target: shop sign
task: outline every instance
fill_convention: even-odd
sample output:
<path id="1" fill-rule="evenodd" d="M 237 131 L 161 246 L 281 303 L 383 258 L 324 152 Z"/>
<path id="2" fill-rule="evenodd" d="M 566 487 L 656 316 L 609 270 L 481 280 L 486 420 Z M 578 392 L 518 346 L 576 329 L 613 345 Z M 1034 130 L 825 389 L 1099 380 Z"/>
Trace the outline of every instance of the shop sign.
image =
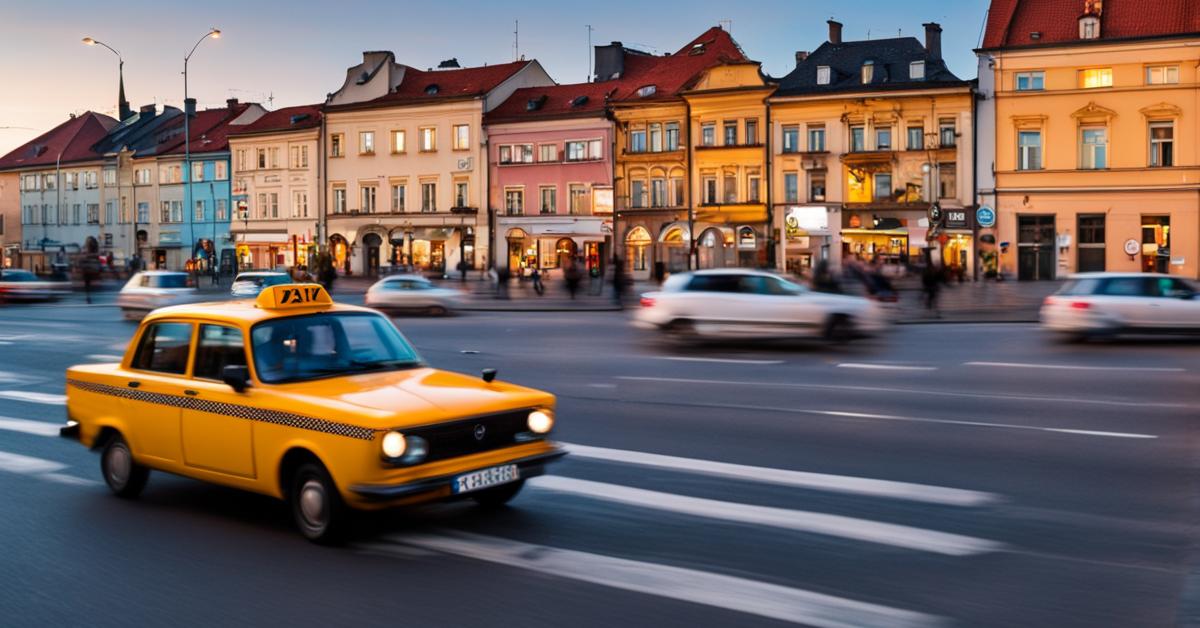
<path id="1" fill-rule="evenodd" d="M 944 211 L 945 221 L 944 226 L 948 229 L 969 229 L 968 212 L 964 210 L 952 209 Z"/>
<path id="2" fill-rule="evenodd" d="M 593 214 L 613 214 L 613 187 L 602 187 L 596 186 L 592 188 L 592 200 Z"/>
<path id="3" fill-rule="evenodd" d="M 738 228 L 738 244 L 739 248 L 756 248 L 756 235 L 753 228 L 746 226 Z"/>
<path id="4" fill-rule="evenodd" d="M 985 205 L 979 207 L 976 212 L 976 218 L 978 226 L 982 228 L 990 228 L 995 226 L 996 218 L 995 211 L 990 207 Z"/>
<path id="5" fill-rule="evenodd" d="M 159 233 L 159 245 L 177 244 L 181 244 L 181 236 L 179 231 L 164 231 Z"/>
<path id="6" fill-rule="evenodd" d="M 787 239 L 794 239 L 805 236 L 806 232 L 819 231 L 824 231 L 828 229 L 828 210 L 824 207 L 790 207 L 785 219 L 785 231 Z"/>
<path id="7" fill-rule="evenodd" d="M 1126 240 L 1123 246 L 1125 253 L 1130 256 L 1136 256 L 1141 250 L 1141 243 L 1136 239 L 1131 238 Z"/>

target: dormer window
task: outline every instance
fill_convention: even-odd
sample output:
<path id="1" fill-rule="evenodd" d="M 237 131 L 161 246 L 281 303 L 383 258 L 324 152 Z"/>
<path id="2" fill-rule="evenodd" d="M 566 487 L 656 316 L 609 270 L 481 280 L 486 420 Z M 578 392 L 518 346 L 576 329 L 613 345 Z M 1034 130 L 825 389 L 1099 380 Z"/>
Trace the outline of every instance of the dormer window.
<path id="1" fill-rule="evenodd" d="M 909 69 L 910 80 L 923 80 L 925 77 L 925 61 L 915 61 L 910 63 L 910 71 Z"/>
<path id="2" fill-rule="evenodd" d="M 542 95 L 537 97 L 529 99 L 526 105 L 526 111 L 535 111 L 541 109 L 543 105 L 547 98 L 545 95 Z"/>
<path id="3" fill-rule="evenodd" d="M 702 42 L 694 44 L 689 52 L 690 55 L 699 55 L 704 54 L 706 48 L 705 44 Z"/>
<path id="4" fill-rule="evenodd" d="M 1098 39 L 1100 36 L 1100 20 L 1098 16 L 1088 15 L 1081 18 L 1079 22 L 1079 35 L 1081 39 Z"/>
<path id="5" fill-rule="evenodd" d="M 830 84 L 831 78 L 831 73 L 830 66 L 818 66 L 817 71 L 817 85 L 826 85 Z"/>
<path id="6" fill-rule="evenodd" d="M 648 97 L 654 95 L 656 92 L 656 85 L 647 85 L 640 87 L 637 91 L 637 95 L 640 97 Z"/>
<path id="7" fill-rule="evenodd" d="M 429 84 L 424 90 L 425 95 L 434 95 L 438 94 L 439 90 L 439 86 L 436 84 Z"/>
<path id="8" fill-rule="evenodd" d="M 571 100 L 571 107 L 580 107 L 584 105 L 588 102 L 589 98 L 585 95 L 580 95 Z"/>
<path id="9" fill-rule="evenodd" d="M 872 83 L 874 72 L 874 62 L 870 60 L 866 60 L 861 69 L 861 81 L 864 85 Z"/>

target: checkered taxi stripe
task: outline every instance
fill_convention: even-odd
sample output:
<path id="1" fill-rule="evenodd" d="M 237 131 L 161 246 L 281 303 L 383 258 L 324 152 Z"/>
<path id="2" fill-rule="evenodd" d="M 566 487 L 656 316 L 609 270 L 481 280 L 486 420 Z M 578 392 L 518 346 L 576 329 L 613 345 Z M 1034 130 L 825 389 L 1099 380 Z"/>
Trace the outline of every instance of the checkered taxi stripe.
<path id="1" fill-rule="evenodd" d="M 242 405 L 198 399 L 190 397 L 148 392 L 72 379 L 68 379 L 66 384 L 84 391 L 150 403 L 240 418 L 248 420 L 292 427 L 369 441 L 374 439 L 374 430 L 367 428 L 297 414 Z"/>

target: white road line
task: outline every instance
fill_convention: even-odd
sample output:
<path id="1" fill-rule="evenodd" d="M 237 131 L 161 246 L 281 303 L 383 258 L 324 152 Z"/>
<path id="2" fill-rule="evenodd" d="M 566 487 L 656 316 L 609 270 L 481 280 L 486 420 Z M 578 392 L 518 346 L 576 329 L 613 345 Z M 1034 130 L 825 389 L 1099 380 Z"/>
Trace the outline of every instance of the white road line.
<path id="1" fill-rule="evenodd" d="M 837 363 L 836 368 L 843 368 L 869 370 L 884 370 L 907 371 L 937 371 L 938 367 L 928 366 L 900 365 L 884 364 L 862 363 Z"/>
<path id="2" fill-rule="evenodd" d="M 0 471 L 29 475 L 36 475 L 56 472 L 65 469 L 66 465 L 53 461 L 6 452 L 0 451 Z"/>
<path id="3" fill-rule="evenodd" d="M 996 551 L 1004 548 L 1000 542 L 943 532 L 829 514 L 714 500 L 559 476 L 539 476 L 528 481 L 532 486 L 542 489 L 650 509 L 750 525 L 766 526 L 798 532 L 831 536 L 953 556 L 964 556 Z"/>
<path id="4" fill-rule="evenodd" d="M 25 383 L 35 380 L 23 374 L 7 371 L 0 371 L 0 383 L 5 384 L 12 384 Z"/>
<path id="5" fill-rule="evenodd" d="M 61 394 L 46 393 L 31 391 L 9 390 L 0 391 L 0 398 L 4 398 L 34 403 L 49 405 L 66 405 L 66 396 Z"/>
<path id="6" fill-rule="evenodd" d="M 945 505 L 971 507 L 1000 501 L 1000 497 L 992 493 L 922 484 L 744 465 L 699 459 L 678 457 L 644 452 L 596 447 L 560 442 L 573 457 L 594 459 L 688 472 L 723 478 L 751 481 L 799 488 L 877 497 L 900 499 Z"/>
<path id="7" fill-rule="evenodd" d="M 394 543 L 536 572 L 552 576 L 780 620 L 823 628 L 880 627 L 911 628 L 948 625 L 943 619 L 936 616 L 738 577 L 654 563 L 633 560 L 467 533 L 396 535 L 388 537 Z M 364 544 L 364 549 L 412 560 L 402 547 L 388 543 Z"/>
<path id="8" fill-rule="evenodd" d="M 999 423 L 964 420 L 927 418 L 923 417 L 911 417 L 843 411 L 821 410 L 795 410 L 801 412 L 829 416 L 851 418 L 943 424 L 980 427 L 1038 431 L 1104 437 L 1132 438 L 1145 439 L 1158 439 L 1157 435 L 1148 434 L 1099 431 Z"/>
<path id="9" fill-rule="evenodd" d="M 1051 397 L 1047 396 L 959 392 L 938 390 L 872 386 L 861 386 L 830 384 L 810 384 L 791 382 L 762 382 L 639 376 L 615 376 L 617 380 L 709 385 L 774 387 L 819 390 L 834 390 L 870 393 L 889 393 L 960 398 L 997 399 L 1019 401 L 1035 401 L 1051 403 L 1063 403 L 1145 408 L 1190 408 L 1195 406 L 1184 403 L 1125 401 L 1068 397 Z"/>
<path id="10" fill-rule="evenodd" d="M 769 365 L 784 364 L 783 360 L 740 359 L 724 358 L 690 357 L 672 356 L 664 356 L 657 359 L 662 359 L 676 361 L 701 362 L 744 364 Z"/>
<path id="11" fill-rule="evenodd" d="M 4 430 L 24 433 L 42 436 L 58 436 L 61 425 L 48 422 L 13 418 L 7 417 L 0 417 L 0 430 Z"/>
<path id="12" fill-rule="evenodd" d="M 90 354 L 85 357 L 90 360 L 105 362 L 118 362 L 123 359 L 123 355 L 107 354 Z"/>
<path id="13" fill-rule="evenodd" d="M 971 361 L 962 363 L 966 366 L 985 367 L 1012 368 L 1045 369 L 1128 372 L 1132 371 L 1153 372 L 1186 372 L 1185 368 L 1171 367 L 1145 367 L 1123 366 L 1098 366 L 1049 364 L 1002 362 Z"/>
<path id="14" fill-rule="evenodd" d="M 1086 430 L 1059 428 L 1044 428 L 1048 431 L 1072 434 L 1099 436 L 1127 438 L 1143 439 L 1152 438 L 1158 438 L 1154 435 L 1134 433 L 1129 433 L 1109 432 Z"/>

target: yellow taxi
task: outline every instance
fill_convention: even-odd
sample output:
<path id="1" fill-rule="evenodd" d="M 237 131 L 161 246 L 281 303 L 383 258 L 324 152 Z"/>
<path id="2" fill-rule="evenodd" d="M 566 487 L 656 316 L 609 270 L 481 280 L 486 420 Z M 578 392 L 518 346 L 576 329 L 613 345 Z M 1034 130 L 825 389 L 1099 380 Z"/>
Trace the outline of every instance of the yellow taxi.
<path id="1" fill-rule="evenodd" d="M 270 286 L 254 300 L 182 305 L 156 310 L 143 320 L 119 364 L 92 364 L 69 367 L 66 376 L 68 421 L 61 434 L 101 453 L 101 470 L 106 483 L 117 496 L 132 498 L 140 493 L 153 469 L 286 499 L 300 531 L 312 541 L 333 541 L 344 528 L 349 509 L 373 509 L 455 497 L 471 498 L 487 508 L 504 504 L 518 493 L 526 479 L 566 453 L 548 438 L 555 422 L 553 394 L 494 380 L 496 371 L 487 368 L 479 378 L 430 368 L 389 319 L 374 310 L 334 303 L 322 287 L 313 283 Z"/>

